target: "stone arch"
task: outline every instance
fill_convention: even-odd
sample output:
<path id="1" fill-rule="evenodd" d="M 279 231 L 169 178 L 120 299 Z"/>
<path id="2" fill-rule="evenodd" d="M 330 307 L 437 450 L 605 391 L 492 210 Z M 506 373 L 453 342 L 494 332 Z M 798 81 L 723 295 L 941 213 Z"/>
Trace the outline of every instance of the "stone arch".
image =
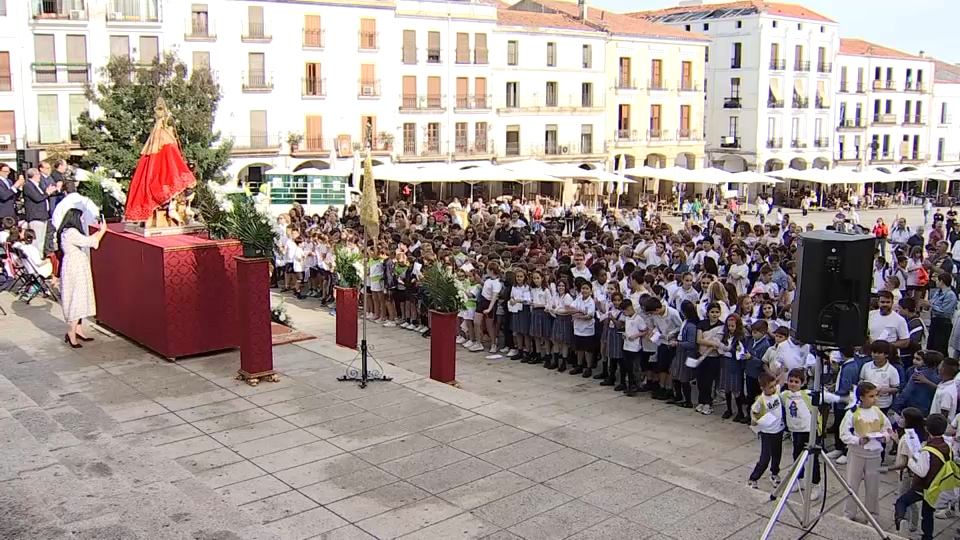
<path id="1" fill-rule="evenodd" d="M 798 170 L 806 170 L 808 167 L 808 163 L 806 159 L 799 157 L 791 159 L 790 164 L 790 168 Z"/>
<path id="2" fill-rule="evenodd" d="M 307 160 L 294 167 L 294 172 L 309 168 L 314 168 L 320 170 L 330 169 L 330 166 L 328 162 L 323 160 Z"/>
<path id="3" fill-rule="evenodd" d="M 748 165 L 746 160 L 742 156 L 736 155 L 726 155 L 713 160 L 714 166 L 728 172 L 743 172 L 748 170 Z"/>
<path id="4" fill-rule="evenodd" d="M 812 168 L 817 169 L 826 170 L 830 168 L 830 162 L 827 158 L 819 157 L 814 159 L 812 166 Z"/>
<path id="5" fill-rule="evenodd" d="M 692 153 L 686 152 L 682 152 L 677 155 L 674 161 L 675 166 L 687 169 L 696 169 L 697 161 L 696 155 Z"/>
<path id="6" fill-rule="evenodd" d="M 624 169 L 636 167 L 636 158 L 629 154 L 616 154 L 613 159 L 613 170 L 615 171 L 620 170 L 622 160 Z"/>
<path id="7" fill-rule="evenodd" d="M 783 161 L 776 158 L 772 158 L 767 160 L 764 164 L 764 172 L 769 172 L 781 170 L 785 168 Z"/>
<path id="8" fill-rule="evenodd" d="M 662 154 L 657 153 L 653 153 L 647 155 L 644 161 L 644 165 L 654 168 L 666 168 L 666 156 Z"/>

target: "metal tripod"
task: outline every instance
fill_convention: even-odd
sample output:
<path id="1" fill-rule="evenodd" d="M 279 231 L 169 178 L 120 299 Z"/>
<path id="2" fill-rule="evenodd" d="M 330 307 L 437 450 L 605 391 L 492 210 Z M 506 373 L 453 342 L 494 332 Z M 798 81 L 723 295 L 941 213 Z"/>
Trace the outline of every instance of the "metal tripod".
<path id="1" fill-rule="evenodd" d="M 882 540 L 890 540 L 890 536 L 880 525 L 866 507 L 855 491 L 846 481 L 833 462 L 824 455 L 823 442 L 818 429 L 820 420 L 819 409 L 823 393 L 821 378 L 822 367 L 819 358 L 814 367 L 814 380 L 810 388 L 812 405 L 810 435 L 806 447 L 794 463 L 788 479 L 780 484 L 770 496 L 770 500 L 778 500 L 773 512 L 759 540 L 768 540 L 786 507 L 799 523 L 799 528 L 808 533 L 817 525 L 820 519 L 848 498 L 852 498 L 858 508 L 866 517 L 870 525 Z M 824 470 L 824 485 L 826 485 L 826 473 L 830 473 L 839 483 L 847 495 L 814 515 L 813 502 L 810 496 L 814 487 L 812 482 L 814 468 L 820 466 L 818 462 L 822 463 Z M 808 473 L 802 480 L 802 489 L 798 490 L 801 499 L 802 507 L 800 514 L 787 503 L 795 487 L 800 487 L 801 475 L 805 469 Z"/>
<path id="2" fill-rule="evenodd" d="M 345 374 L 337 378 L 338 381 L 353 381 L 358 382 L 360 388 L 365 388 L 369 382 L 378 381 L 392 381 L 391 377 L 386 376 L 381 365 L 371 353 L 367 341 L 367 320 L 366 313 L 361 311 L 361 337 L 360 348 L 357 355 L 347 367 Z M 364 276 L 361 287 L 364 311 L 368 305 L 367 279 L 369 262 L 364 252 Z M 375 366 L 371 371 L 368 360 L 373 360 Z M 358 359 L 360 366 L 356 367 Z"/>

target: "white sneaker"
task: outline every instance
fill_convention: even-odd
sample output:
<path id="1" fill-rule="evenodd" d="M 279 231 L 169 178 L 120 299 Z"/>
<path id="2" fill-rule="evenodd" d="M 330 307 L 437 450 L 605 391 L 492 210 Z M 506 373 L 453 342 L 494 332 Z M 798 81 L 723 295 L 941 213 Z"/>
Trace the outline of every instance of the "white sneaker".
<path id="1" fill-rule="evenodd" d="M 366 317 L 367 320 L 375 320 L 376 318 L 375 314 L 371 313 L 368 313 Z"/>
<path id="2" fill-rule="evenodd" d="M 455 340 L 457 344 L 464 344 L 467 340 L 464 336 L 460 336 Z"/>
<path id="3" fill-rule="evenodd" d="M 409 323 L 407 322 L 403 322 L 403 323 L 399 325 L 399 327 L 405 329 L 409 329 L 410 327 Z"/>
<path id="4" fill-rule="evenodd" d="M 776 488 L 780 485 L 781 481 L 781 478 L 777 475 L 771 475 L 769 479 L 773 487 Z"/>
<path id="5" fill-rule="evenodd" d="M 422 325 L 422 330 L 419 330 L 419 331 L 421 334 L 427 332 L 429 329 L 429 327 L 425 325 L 423 327 Z"/>
<path id="6" fill-rule="evenodd" d="M 495 360 L 503 358 L 502 355 L 494 353 L 495 354 L 491 354 L 485 357 L 485 359 L 491 360 Z"/>
<path id="7" fill-rule="evenodd" d="M 397 326 L 396 323 L 395 323 L 391 321 L 388 321 L 381 326 L 389 328 L 391 327 L 395 327 Z"/>
<path id="8" fill-rule="evenodd" d="M 502 348 L 497 351 L 502 354 L 506 353 L 510 350 L 508 346 L 507 348 L 506 346 Z"/>
<path id="9" fill-rule="evenodd" d="M 843 455 L 843 452 L 839 450 L 835 450 L 826 454 L 826 457 L 830 459 L 836 459 Z"/>
<path id="10" fill-rule="evenodd" d="M 506 356 L 511 357 L 515 356 L 519 354 L 519 351 L 516 349 L 512 349 L 512 348 L 507 351 Z"/>
<path id="11" fill-rule="evenodd" d="M 759 489 L 759 486 L 757 481 L 748 480 L 746 484 L 749 488 L 755 489 Z"/>
<path id="12" fill-rule="evenodd" d="M 703 409 L 701 410 L 701 414 L 705 415 L 709 415 L 713 413 L 713 409 L 712 405 L 706 404 L 708 405 L 704 405 Z"/>
<path id="13" fill-rule="evenodd" d="M 467 340 L 461 343 L 463 344 L 464 348 L 469 349 L 474 345 L 474 342 L 471 340 Z"/>
<path id="14" fill-rule="evenodd" d="M 814 485 L 810 494 L 810 500 L 813 501 L 818 501 L 821 496 L 821 492 L 819 486 L 815 485 Z"/>
<path id="15" fill-rule="evenodd" d="M 699 404 L 695 407 L 695 412 L 700 413 L 702 413 L 704 406 L 705 405 Z"/>
<path id="16" fill-rule="evenodd" d="M 840 464 L 842 465 L 847 463 L 847 459 L 848 459 L 846 455 L 841 455 L 840 457 L 836 459 L 836 464 Z"/>
<path id="17" fill-rule="evenodd" d="M 467 349 L 471 352 L 481 352 L 485 349 L 484 348 L 481 344 L 477 343 L 475 343 L 470 347 Z"/>
<path id="18" fill-rule="evenodd" d="M 934 513 L 936 519 L 950 519 L 955 517 L 955 513 L 952 509 L 949 508 L 945 509 L 939 510 Z"/>
<path id="19" fill-rule="evenodd" d="M 495 354 L 498 352 L 496 346 L 492 344 L 489 350 L 489 351 L 491 354 Z"/>

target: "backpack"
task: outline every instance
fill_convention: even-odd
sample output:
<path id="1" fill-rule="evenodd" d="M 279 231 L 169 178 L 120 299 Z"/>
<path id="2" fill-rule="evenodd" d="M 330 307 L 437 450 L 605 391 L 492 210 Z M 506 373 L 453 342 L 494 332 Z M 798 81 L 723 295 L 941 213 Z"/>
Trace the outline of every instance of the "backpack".
<path id="1" fill-rule="evenodd" d="M 924 501 L 934 507 L 939 503 L 947 502 L 955 498 L 955 490 L 960 487 L 960 465 L 953 461 L 951 452 L 951 459 L 947 459 L 936 449 L 930 446 L 924 446 L 923 449 L 929 452 L 930 455 L 940 459 L 943 465 L 931 482 L 928 488 L 923 491 Z"/>
<path id="2" fill-rule="evenodd" d="M 919 266 L 917 274 L 917 285 L 924 287 L 928 285 L 929 281 L 929 273 L 923 266 Z"/>

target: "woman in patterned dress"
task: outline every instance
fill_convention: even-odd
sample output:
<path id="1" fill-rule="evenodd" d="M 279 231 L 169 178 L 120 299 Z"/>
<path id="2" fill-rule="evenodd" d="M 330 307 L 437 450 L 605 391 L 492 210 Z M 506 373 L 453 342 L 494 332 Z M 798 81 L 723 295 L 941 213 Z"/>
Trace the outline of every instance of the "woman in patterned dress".
<path id="1" fill-rule="evenodd" d="M 57 243 L 62 252 L 61 273 L 60 285 L 61 289 L 61 302 L 64 319 L 68 325 L 68 331 L 63 340 L 75 349 L 83 346 L 78 342 L 94 340 L 86 336 L 82 328 L 82 319 L 96 314 L 96 308 L 89 254 L 84 248 L 97 249 L 107 229 L 102 223 L 99 230 L 92 236 L 86 236 L 82 222 L 82 212 L 75 208 L 67 211 L 57 233 Z"/>

